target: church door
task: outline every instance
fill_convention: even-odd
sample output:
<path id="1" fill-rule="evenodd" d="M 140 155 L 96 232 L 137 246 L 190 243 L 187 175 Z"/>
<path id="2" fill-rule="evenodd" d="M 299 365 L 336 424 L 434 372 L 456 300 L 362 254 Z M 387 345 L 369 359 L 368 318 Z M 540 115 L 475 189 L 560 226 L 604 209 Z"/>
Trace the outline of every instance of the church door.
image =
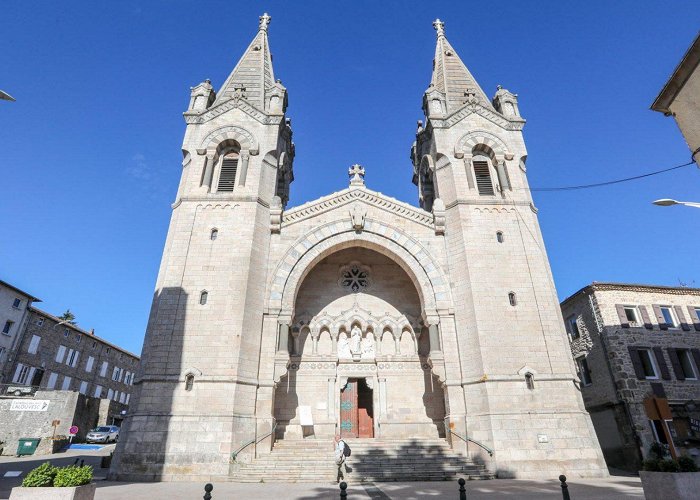
<path id="1" fill-rule="evenodd" d="M 347 385 L 341 390 L 340 405 L 340 421 L 341 436 L 345 438 L 373 438 L 373 397 L 372 390 L 368 387 L 363 379 L 349 379 Z"/>

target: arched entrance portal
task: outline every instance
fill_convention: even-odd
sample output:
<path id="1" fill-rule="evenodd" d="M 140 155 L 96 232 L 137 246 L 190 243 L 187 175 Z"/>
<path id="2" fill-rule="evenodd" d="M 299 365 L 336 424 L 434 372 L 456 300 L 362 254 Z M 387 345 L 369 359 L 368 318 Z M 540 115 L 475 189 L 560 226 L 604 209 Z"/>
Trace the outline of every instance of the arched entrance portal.
<path id="1" fill-rule="evenodd" d="M 338 250 L 322 259 L 307 273 L 298 289 L 288 342 L 290 358 L 287 374 L 277 384 L 273 411 L 277 422 L 277 438 L 296 439 L 312 435 L 330 437 L 337 432 L 347 438 L 396 437 L 444 437 L 445 405 L 443 391 L 428 365 L 429 341 L 428 329 L 422 322 L 421 300 L 413 282 L 401 266 L 388 257 L 374 250 L 359 246 Z"/>

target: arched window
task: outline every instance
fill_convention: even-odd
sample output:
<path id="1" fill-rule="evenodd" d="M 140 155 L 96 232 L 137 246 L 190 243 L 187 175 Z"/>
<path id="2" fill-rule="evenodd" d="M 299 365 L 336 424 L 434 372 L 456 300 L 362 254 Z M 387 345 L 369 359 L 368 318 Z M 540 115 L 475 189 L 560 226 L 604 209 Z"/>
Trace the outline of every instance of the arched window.
<path id="1" fill-rule="evenodd" d="M 219 175 L 217 183 L 217 192 L 232 192 L 235 186 L 238 163 L 239 156 L 237 152 L 231 151 L 221 156 L 219 163 Z"/>
<path id="2" fill-rule="evenodd" d="M 525 375 L 525 379 L 526 385 L 529 390 L 534 390 L 534 376 L 532 373 L 528 372 Z"/>
<path id="3" fill-rule="evenodd" d="M 214 228 L 212 230 L 211 228 L 210 238 L 212 241 L 217 239 L 218 235 L 218 229 Z"/>
<path id="4" fill-rule="evenodd" d="M 480 195 L 494 195 L 494 189 L 491 177 L 491 163 L 489 158 L 483 155 L 479 155 L 474 157 L 472 161 L 477 188 Z"/>
<path id="5" fill-rule="evenodd" d="M 503 232 L 499 231 L 498 230 L 496 234 L 497 242 L 502 243 L 504 242 L 504 237 Z"/>
<path id="6" fill-rule="evenodd" d="M 194 382 L 194 378 L 195 378 L 193 374 L 188 374 L 185 379 L 185 390 L 187 391 L 191 391 L 193 387 Z"/>
<path id="7" fill-rule="evenodd" d="M 516 298 L 516 294 L 514 292 L 510 292 L 508 295 L 510 305 L 512 306 L 516 306 L 517 302 Z"/>
<path id="8" fill-rule="evenodd" d="M 201 305 L 205 305 L 207 303 L 208 297 L 208 292 L 206 291 L 202 291 L 200 295 L 200 303 Z"/>

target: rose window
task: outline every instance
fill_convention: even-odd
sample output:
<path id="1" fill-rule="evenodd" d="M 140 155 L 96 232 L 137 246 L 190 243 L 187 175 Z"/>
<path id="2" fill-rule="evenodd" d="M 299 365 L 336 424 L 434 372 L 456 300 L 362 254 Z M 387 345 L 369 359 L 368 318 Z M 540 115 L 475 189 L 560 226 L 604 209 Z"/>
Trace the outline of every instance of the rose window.
<path id="1" fill-rule="evenodd" d="M 367 271 L 356 265 L 352 265 L 341 273 L 341 286 L 352 291 L 354 293 L 356 293 L 363 289 L 366 289 L 369 285 L 369 276 Z"/>

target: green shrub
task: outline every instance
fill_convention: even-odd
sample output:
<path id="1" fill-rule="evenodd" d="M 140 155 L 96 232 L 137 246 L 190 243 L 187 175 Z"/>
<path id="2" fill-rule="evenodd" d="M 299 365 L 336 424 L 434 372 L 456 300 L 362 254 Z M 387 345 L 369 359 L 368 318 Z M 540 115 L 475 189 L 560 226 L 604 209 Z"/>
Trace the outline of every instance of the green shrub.
<path id="1" fill-rule="evenodd" d="M 651 458 L 643 461 L 642 468 L 642 470 L 647 471 L 653 471 L 657 472 L 660 471 L 659 464 L 659 459 L 655 458 Z"/>
<path id="2" fill-rule="evenodd" d="M 657 442 L 653 442 L 650 446 L 649 450 L 650 458 L 654 458 L 661 459 L 665 457 L 669 454 L 667 447 L 661 443 Z"/>
<path id="3" fill-rule="evenodd" d="M 54 486 L 59 487 L 74 487 L 88 484 L 92 481 L 93 475 L 93 470 L 91 466 L 78 466 L 73 465 L 61 468 L 59 468 L 54 480 Z"/>
<path id="4" fill-rule="evenodd" d="M 679 472 L 680 468 L 678 462 L 672 459 L 664 459 L 659 461 L 659 470 L 662 472 Z"/>
<path id="5" fill-rule="evenodd" d="M 56 476 L 58 469 L 50 464 L 49 462 L 46 462 L 30 471 L 23 480 L 22 485 L 24 487 L 48 487 L 53 486 L 55 476 Z"/>
<path id="6" fill-rule="evenodd" d="M 681 472 L 697 472 L 698 468 L 695 462 L 691 457 L 687 456 L 682 456 L 677 459 Z"/>
<path id="7" fill-rule="evenodd" d="M 22 487 L 73 487 L 88 484 L 92 481 L 93 475 L 93 470 L 91 466 L 77 466 L 73 465 L 59 468 L 53 466 L 47 462 L 29 472 L 22 482 Z"/>

